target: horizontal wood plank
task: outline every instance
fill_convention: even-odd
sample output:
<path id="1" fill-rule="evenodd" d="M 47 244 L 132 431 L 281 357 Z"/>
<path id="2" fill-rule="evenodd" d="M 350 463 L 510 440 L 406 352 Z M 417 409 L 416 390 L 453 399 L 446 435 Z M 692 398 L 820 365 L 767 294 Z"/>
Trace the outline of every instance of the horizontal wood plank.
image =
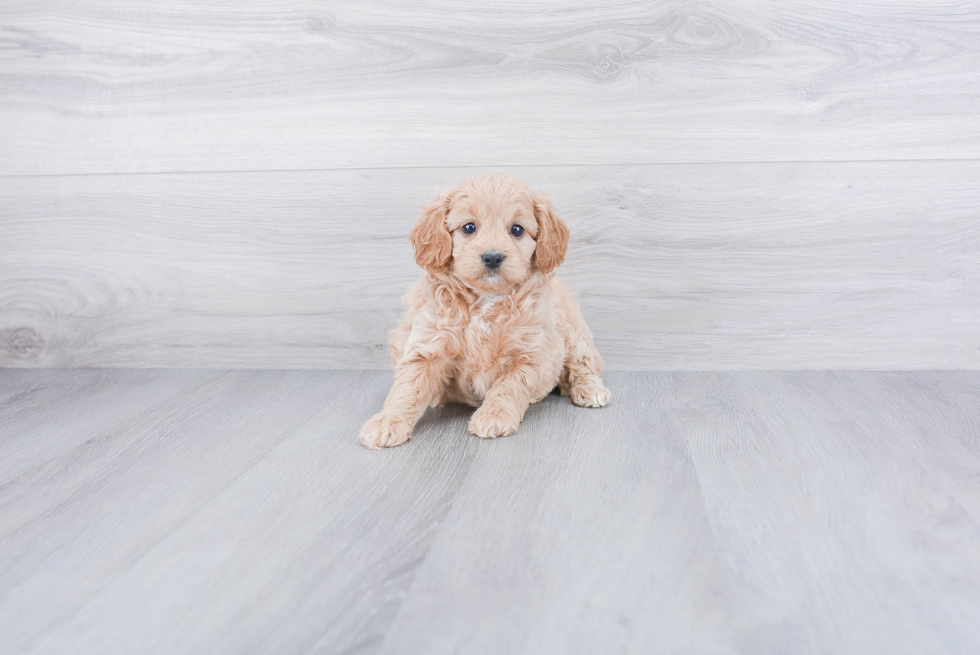
<path id="1" fill-rule="evenodd" d="M 511 169 L 540 189 L 548 189 L 572 231 L 571 253 L 559 272 L 575 288 L 608 366 L 621 369 L 980 368 L 980 162 L 721 164 Z M 407 235 L 422 201 L 469 172 L 454 169 L 92 176 L 0 179 L 0 367 L 134 367 L 387 368 L 386 331 L 398 322 L 400 298 L 418 274 Z"/>
<path id="2" fill-rule="evenodd" d="M 821 3 L 705 0 L 613 3 L 491 2 L 364 3 L 347 0 L 324 4 L 308 0 L 268 3 L 263 0 L 195 2 L 23 0 L 0 7 L 0 174 L 258 170 L 476 165 L 487 166 L 622 163 L 978 158 L 980 147 L 980 5 L 953 0 L 833 0 Z"/>

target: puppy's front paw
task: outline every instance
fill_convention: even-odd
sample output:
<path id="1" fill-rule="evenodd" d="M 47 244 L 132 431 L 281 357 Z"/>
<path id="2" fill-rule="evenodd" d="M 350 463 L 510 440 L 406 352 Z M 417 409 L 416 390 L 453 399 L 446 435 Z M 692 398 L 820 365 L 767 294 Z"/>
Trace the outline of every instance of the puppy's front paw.
<path id="1" fill-rule="evenodd" d="M 605 386 L 600 377 L 593 375 L 588 375 L 576 379 L 573 384 L 569 395 L 573 403 L 578 406 L 598 408 L 606 406 L 611 399 L 611 393 Z"/>
<path id="2" fill-rule="evenodd" d="M 361 443 L 368 448 L 375 449 L 398 446 L 411 439 L 413 425 L 399 416 L 382 413 L 377 413 L 362 428 L 360 432 Z"/>
<path id="3" fill-rule="evenodd" d="M 475 411 L 469 423 L 469 431 L 476 436 L 483 438 L 493 438 L 513 435 L 518 429 L 520 422 L 520 417 L 514 417 L 512 412 L 503 407 L 490 403 L 486 403 Z"/>

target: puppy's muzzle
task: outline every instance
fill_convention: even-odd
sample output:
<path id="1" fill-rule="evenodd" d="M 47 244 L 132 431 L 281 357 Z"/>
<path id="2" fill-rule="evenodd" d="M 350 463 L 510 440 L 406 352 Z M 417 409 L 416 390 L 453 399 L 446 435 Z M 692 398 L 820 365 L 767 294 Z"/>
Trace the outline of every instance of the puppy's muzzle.
<path id="1" fill-rule="evenodd" d="M 487 269 L 492 271 L 498 269 L 501 265 L 505 258 L 505 256 L 498 252 L 494 251 L 490 251 L 482 254 L 482 260 L 484 265 Z"/>

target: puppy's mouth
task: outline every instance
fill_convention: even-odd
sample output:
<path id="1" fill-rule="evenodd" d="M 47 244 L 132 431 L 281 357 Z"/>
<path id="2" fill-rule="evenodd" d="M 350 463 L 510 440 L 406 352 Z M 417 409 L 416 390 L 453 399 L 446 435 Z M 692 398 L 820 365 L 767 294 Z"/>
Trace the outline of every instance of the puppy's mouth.
<path id="1" fill-rule="evenodd" d="M 498 269 L 488 269 L 483 271 L 482 280 L 483 282 L 491 287 L 496 288 L 508 282 L 508 278 L 504 274 L 502 270 Z"/>
<path id="2" fill-rule="evenodd" d="M 479 277 L 473 280 L 472 284 L 485 291 L 496 291 L 508 285 L 509 281 L 500 269 L 484 269 Z"/>

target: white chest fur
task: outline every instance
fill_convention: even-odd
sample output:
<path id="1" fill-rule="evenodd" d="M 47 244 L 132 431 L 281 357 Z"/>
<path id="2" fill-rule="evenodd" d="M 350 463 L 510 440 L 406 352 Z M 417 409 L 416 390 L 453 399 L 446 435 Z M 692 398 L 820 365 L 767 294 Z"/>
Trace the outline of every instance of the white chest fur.
<path id="1" fill-rule="evenodd" d="M 499 331 L 500 303 L 504 297 L 499 295 L 482 295 L 470 306 L 470 318 L 465 330 L 462 373 L 459 382 L 466 395 L 475 399 L 482 399 L 495 379 L 502 360 L 501 343 Z"/>
<path id="2" fill-rule="evenodd" d="M 503 296 L 497 295 L 480 295 L 471 307 L 470 323 L 469 327 L 480 333 L 489 334 L 491 329 L 491 325 L 489 319 L 495 305 L 500 301 Z"/>

